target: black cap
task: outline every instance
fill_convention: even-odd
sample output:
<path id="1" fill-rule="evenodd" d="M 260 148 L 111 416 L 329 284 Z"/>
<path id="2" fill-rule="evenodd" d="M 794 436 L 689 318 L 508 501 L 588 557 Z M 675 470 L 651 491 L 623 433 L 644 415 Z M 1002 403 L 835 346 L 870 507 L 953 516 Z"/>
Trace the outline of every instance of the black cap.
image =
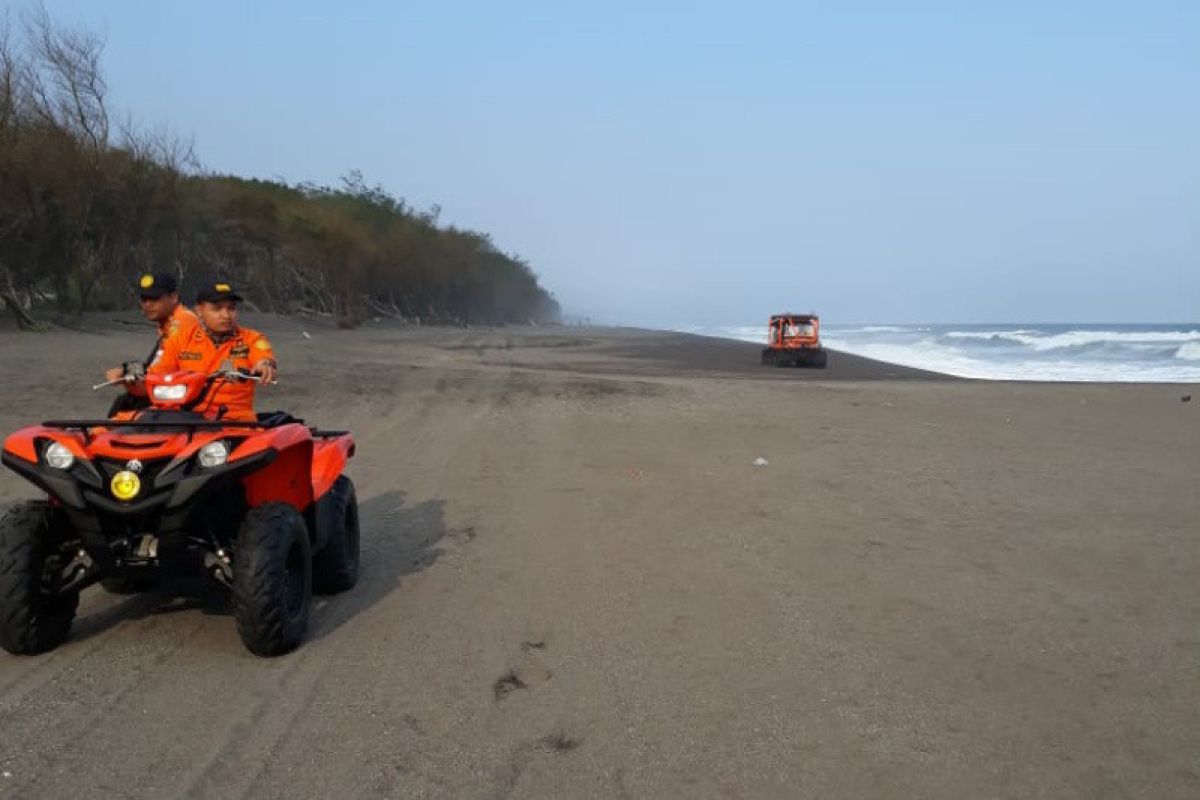
<path id="1" fill-rule="evenodd" d="M 243 298 L 234 291 L 231 284 L 226 282 L 207 283 L 200 289 L 197 295 L 196 302 L 217 302 L 223 300 L 241 301 Z"/>
<path id="2" fill-rule="evenodd" d="M 178 285 L 174 276 L 166 272 L 155 272 L 141 275 L 137 282 L 137 291 L 139 296 L 147 298 L 157 298 L 178 291 Z"/>

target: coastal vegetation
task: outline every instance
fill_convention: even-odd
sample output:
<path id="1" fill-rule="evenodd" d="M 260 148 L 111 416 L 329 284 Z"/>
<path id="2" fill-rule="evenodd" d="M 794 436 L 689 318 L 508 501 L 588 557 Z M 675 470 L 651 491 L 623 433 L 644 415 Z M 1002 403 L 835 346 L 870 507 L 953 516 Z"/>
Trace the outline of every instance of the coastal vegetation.
<path id="1" fill-rule="evenodd" d="M 152 271 L 174 272 L 187 295 L 199 283 L 219 278 L 237 283 L 252 306 L 265 311 L 328 314 L 349 327 L 368 317 L 386 316 L 413 322 L 524 323 L 556 320 L 559 307 L 524 260 L 499 249 L 486 234 L 440 224 L 438 207 L 422 211 L 352 171 L 336 186 L 298 185 L 215 174 L 202 168 L 189 142 L 164 131 L 146 131 L 114 114 L 102 68 L 103 40 L 92 32 L 58 25 L 42 7 L 16 16 L 0 20 L 0 300 L 23 328 L 36 327 L 44 316 L 65 322 L 87 310 L 129 308 L 137 274 Z"/>

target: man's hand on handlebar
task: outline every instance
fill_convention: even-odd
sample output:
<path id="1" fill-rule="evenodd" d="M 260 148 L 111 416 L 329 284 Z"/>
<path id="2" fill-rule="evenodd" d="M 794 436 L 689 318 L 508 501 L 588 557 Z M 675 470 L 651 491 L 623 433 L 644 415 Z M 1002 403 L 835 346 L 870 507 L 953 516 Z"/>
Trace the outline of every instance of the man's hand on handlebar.
<path id="1" fill-rule="evenodd" d="M 260 380 L 262 384 L 270 384 L 275 382 L 277 370 L 273 362 L 269 360 L 264 360 L 257 363 L 252 370 L 252 374 L 259 376 Z"/>
<path id="2" fill-rule="evenodd" d="M 273 364 L 263 361 L 252 370 L 248 370 L 244 368 L 219 370 L 210 374 L 209 379 L 220 379 L 233 382 L 249 381 L 263 384 L 275 382 L 277 372 Z"/>
<path id="3" fill-rule="evenodd" d="M 139 362 L 126 362 L 120 367 L 112 368 L 105 371 L 105 382 L 93 386 L 93 390 L 122 383 L 127 384 L 135 384 L 144 379 L 145 375 L 145 369 L 143 364 Z"/>

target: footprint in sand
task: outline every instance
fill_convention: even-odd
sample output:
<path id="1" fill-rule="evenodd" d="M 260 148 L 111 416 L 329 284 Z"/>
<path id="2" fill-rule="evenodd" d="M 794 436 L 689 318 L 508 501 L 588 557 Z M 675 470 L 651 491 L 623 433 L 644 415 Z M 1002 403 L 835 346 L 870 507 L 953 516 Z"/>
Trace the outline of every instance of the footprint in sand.
<path id="1" fill-rule="evenodd" d="M 495 701 L 499 702 L 514 692 L 527 689 L 549 681 L 553 675 L 551 671 L 535 653 L 539 651 L 544 651 L 546 647 L 544 640 L 526 640 L 521 643 L 520 648 L 524 655 L 516 666 L 511 668 L 493 683 L 492 690 Z"/>

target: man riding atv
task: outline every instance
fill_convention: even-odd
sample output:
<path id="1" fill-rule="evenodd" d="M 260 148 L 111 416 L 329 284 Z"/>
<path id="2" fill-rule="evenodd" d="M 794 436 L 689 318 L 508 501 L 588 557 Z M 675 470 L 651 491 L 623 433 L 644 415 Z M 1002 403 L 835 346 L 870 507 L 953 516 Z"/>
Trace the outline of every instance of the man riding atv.
<path id="1" fill-rule="evenodd" d="M 257 376 L 261 383 L 268 384 L 275 380 L 277 364 L 273 350 L 268 340 L 259 331 L 237 326 L 238 304 L 242 299 L 228 283 L 219 282 L 204 286 L 198 294 L 196 308 L 200 324 L 179 331 L 163 341 L 160 354 L 148 369 L 148 374 L 163 375 L 183 370 L 208 374 L 223 369 Z M 212 388 L 192 411 L 220 419 L 251 421 L 256 419 L 253 405 L 255 381 L 223 381 L 214 384 Z"/>
<path id="2" fill-rule="evenodd" d="M 146 408 L 150 405 L 144 385 L 139 379 L 159 356 L 164 342 L 169 337 L 189 330 L 198 324 L 197 317 L 180 302 L 177 282 L 171 274 L 163 272 L 141 275 L 136 286 L 141 310 L 146 319 L 157 326 L 158 337 L 148 357 L 143 362 L 128 362 L 122 366 L 109 369 L 105 372 L 106 383 L 125 385 L 125 391 L 114 400 L 106 416 L 112 417 L 128 417 L 130 412 Z"/>
<path id="3" fill-rule="evenodd" d="M 276 656 L 298 647 L 307 629 L 314 593 L 331 594 L 353 588 L 359 571 L 359 525 L 355 487 L 344 470 L 356 447 L 348 430 L 320 430 L 282 412 L 257 418 L 253 410 L 253 384 L 275 378 L 274 354 L 265 337 L 236 325 L 238 296 L 227 283 L 204 287 L 199 296 L 200 325 L 168 337 L 143 381 L 151 405 L 122 419 L 49 420 L 16 431 L 5 440 L 0 461 L 43 491 L 45 498 L 15 504 L 0 519 L 0 648 L 21 656 L 49 651 L 66 640 L 83 590 L 94 583 L 146 586 L 174 577 L 205 577 L 228 591 L 237 632 L 250 652 Z"/>

